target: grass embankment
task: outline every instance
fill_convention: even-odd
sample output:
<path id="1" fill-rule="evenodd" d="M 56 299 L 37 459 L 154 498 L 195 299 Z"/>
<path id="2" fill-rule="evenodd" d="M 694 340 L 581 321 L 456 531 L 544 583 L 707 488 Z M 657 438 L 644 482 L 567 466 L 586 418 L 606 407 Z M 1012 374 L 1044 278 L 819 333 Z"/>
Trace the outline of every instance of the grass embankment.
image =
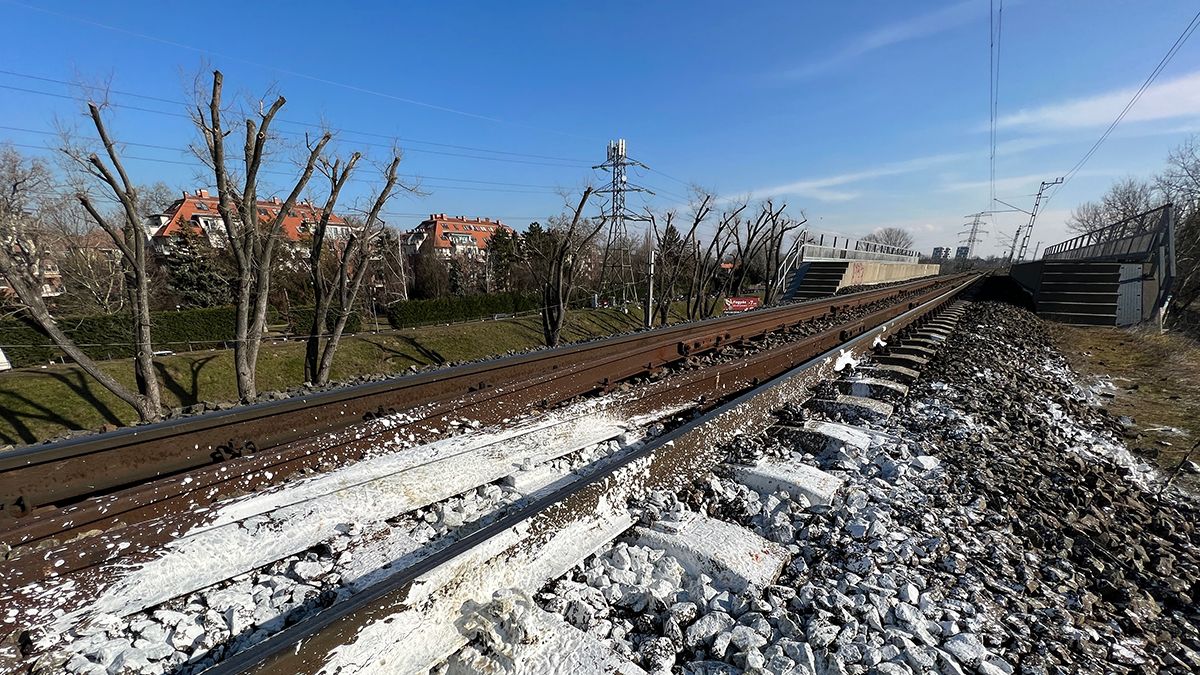
<path id="1" fill-rule="evenodd" d="M 1060 349 L 1076 371 L 1092 377 L 1106 377 L 1114 384 L 1105 407 L 1113 414 L 1133 419 L 1127 440 L 1129 447 L 1155 462 L 1166 471 L 1173 471 L 1187 452 L 1200 438 L 1200 344 L 1178 333 L 1161 334 L 1155 329 L 1087 328 L 1054 325 L 1054 334 Z M 1200 450 L 1191 459 L 1200 462 Z"/>
<path id="2" fill-rule="evenodd" d="M 478 359 L 523 350 L 543 344 L 540 317 L 534 316 L 505 320 L 422 327 L 344 338 L 334 361 L 332 380 L 341 382 L 366 374 L 401 372 L 413 366 Z M 71 364 L 0 372 L 0 445 L 30 443 L 62 435 L 65 431 L 127 425 L 137 419 L 130 408 Z M 233 401 L 237 396 L 231 351 L 209 350 L 155 358 L 162 381 L 165 407 L 182 407 L 201 402 Z M 259 391 L 284 390 L 302 382 L 304 345 L 302 341 L 264 342 L 258 361 L 258 385 Z M 566 343 L 631 330 L 641 325 L 641 312 L 626 314 L 616 310 L 582 310 L 569 313 L 562 337 Z M 103 367 L 130 386 L 134 386 L 130 359 L 106 362 Z"/>

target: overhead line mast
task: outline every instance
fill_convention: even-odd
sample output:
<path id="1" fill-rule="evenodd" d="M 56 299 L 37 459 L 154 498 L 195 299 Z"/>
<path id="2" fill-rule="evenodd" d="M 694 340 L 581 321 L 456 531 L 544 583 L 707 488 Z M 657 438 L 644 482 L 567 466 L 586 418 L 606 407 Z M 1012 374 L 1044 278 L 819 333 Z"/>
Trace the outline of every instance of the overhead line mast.
<path id="1" fill-rule="evenodd" d="M 1063 177 L 1059 177 L 1052 181 L 1042 181 L 1038 190 L 1028 224 L 1024 228 L 1024 234 L 1022 238 L 1019 252 L 1016 261 L 1020 262 L 1024 260 L 1031 233 L 1046 189 L 1052 186 L 1061 184 L 1065 181 Z M 1010 261 L 1012 258 L 1012 251 L 1010 251 Z M 1014 246 L 1016 241 L 1014 237 Z"/>

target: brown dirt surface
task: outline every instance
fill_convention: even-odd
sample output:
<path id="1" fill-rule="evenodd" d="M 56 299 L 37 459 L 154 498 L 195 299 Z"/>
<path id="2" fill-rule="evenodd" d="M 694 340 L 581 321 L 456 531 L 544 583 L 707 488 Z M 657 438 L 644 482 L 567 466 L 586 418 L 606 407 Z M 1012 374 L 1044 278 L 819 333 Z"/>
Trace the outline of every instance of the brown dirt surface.
<path id="1" fill-rule="evenodd" d="M 1200 439 L 1200 343 L 1180 334 L 1161 334 L 1155 327 L 1129 328 L 1081 327 L 1051 324 L 1057 346 L 1075 370 L 1081 374 L 1114 417 L 1123 418 L 1127 431 L 1126 442 L 1129 448 L 1152 460 L 1168 475 L 1175 470 L 1188 452 Z M 1200 489 L 1200 476 L 1181 471 L 1177 479 Z M 1191 455 L 1191 460 L 1200 463 L 1200 448 Z"/>

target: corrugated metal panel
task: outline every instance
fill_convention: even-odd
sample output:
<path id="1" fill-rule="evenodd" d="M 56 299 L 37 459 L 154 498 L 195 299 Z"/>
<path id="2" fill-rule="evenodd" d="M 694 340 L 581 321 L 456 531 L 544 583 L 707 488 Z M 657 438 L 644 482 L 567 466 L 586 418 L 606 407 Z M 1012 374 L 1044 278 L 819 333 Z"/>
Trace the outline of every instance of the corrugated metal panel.
<path id="1" fill-rule="evenodd" d="M 1124 326 L 1136 324 L 1142 322 L 1142 265 L 1138 263 L 1120 264 L 1120 276 L 1116 322 L 1117 326 Z"/>

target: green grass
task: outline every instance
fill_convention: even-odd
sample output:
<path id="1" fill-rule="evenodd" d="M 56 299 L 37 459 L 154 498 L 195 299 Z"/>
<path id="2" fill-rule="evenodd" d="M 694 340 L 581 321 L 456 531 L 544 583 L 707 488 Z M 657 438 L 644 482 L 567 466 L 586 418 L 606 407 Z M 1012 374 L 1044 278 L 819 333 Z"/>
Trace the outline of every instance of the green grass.
<path id="1" fill-rule="evenodd" d="M 402 372 L 411 366 L 478 359 L 523 350 L 542 344 L 540 317 L 534 316 L 508 320 L 421 327 L 343 339 L 335 360 L 331 379 L 341 382 L 365 374 Z M 30 443 L 62 435 L 67 430 L 127 425 L 137 419 L 130 408 L 74 366 L 63 365 L 0 372 L 0 445 Z M 163 386 L 164 406 L 181 407 L 200 402 L 233 401 L 237 396 L 231 351 L 213 350 L 185 353 L 155 359 Z M 294 341 L 263 344 L 258 363 L 258 387 L 260 391 L 283 390 L 302 382 L 304 343 Z M 565 343 L 631 330 L 641 325 L 641 311 L 631 311 L 628 315 L 616 310 L 577 310 L 569 313 L 562 338 Z M 134 386 L 130 359 L 107 361 L 102 366 L 129 386 Z"/>

